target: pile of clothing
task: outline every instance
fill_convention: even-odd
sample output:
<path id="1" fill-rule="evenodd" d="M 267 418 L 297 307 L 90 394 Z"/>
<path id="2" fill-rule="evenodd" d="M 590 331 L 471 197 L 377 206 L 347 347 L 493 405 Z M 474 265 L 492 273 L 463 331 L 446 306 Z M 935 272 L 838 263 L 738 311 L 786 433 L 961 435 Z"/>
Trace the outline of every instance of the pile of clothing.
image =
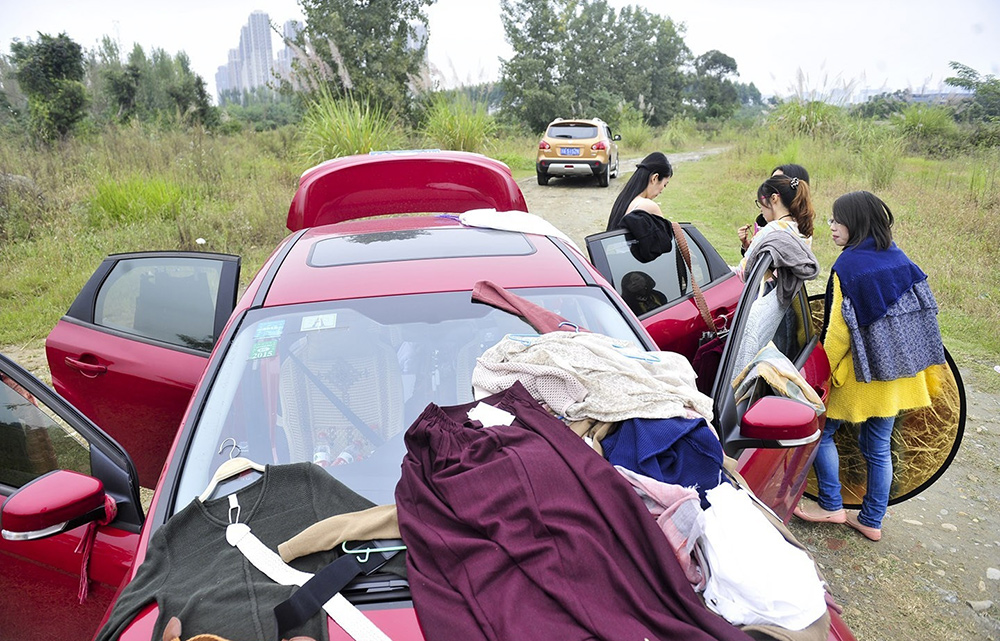
<path id="1" fill-rule="evenodd" d="M 537 335 L 507 335 L 478 359 L 472 378 L 476 401 L 454 406 L 428 405 L 404 434 L 406 451 L 393 505 L 375 506 L 312 463 L 267 466 L 259 479 L 223 498 L 192 501 L 152 535 L 145 559 L 96 638 L 113 640 L 151 603 L 160 607 L 154 638 L 163 638 L 169 617 L 179 617 L 186 632 L 238 639 L 276 639 L 298 633 L 325 640 L 328 614 L 354 639 L 389 639 L 339 592 L 360 573 L 390 572 L 406 580 L 426 639 L 637 639 L 826 641 L 829 627 L 825 588 L 813 562 L 780 523 L 770 520 L 731 466 L 711 425 L 712 399 L 698 391 L 692 366 L 677 353 L 642 351 L 631 343 L 584 331 L 565 331 L 567 323 L 496 288 L 482 287 L 479 293 L 551 330 Z M 407 552 L 352 555 L 343 542 L 397 540 Z"/>
<path id="2" fill-rule="evenodd" d="M 749 493 L 726 480 L 722 447 L 710 425 L 712 401 L 696 389 L 694 371 L 684 357 L 667 352 L 643 352 L 630 343 L 593 333 L 556 331 L 540 335 L 506 337 L 480 357 L 472 376 L 478 401 L 452 407 L 429 406 L 404 435 L 407 449 L 396 497 L 399 527 L 407 548 L 408 580 L 426 638 L 508 639 L 512 638 L 825 639 L 829 625 L 824 586 L 809 555 L 786 540 L 753 503 Z"/>

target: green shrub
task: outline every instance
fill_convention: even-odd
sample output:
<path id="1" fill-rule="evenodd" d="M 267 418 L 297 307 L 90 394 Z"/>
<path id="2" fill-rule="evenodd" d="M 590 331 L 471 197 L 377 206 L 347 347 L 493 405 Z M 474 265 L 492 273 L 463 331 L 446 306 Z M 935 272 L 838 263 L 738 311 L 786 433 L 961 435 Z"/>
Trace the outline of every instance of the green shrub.
<path id="1" fill-rule="evenodd" d="M 90 201 L 90 224 L 94 227 L 101 227 L 106 222 L 117 224 L 129 224 L 163 220 L 176 220 L 182 209 L 186 206 L 195 207 L 196 199 L 187 194 L 182 187 L 161 177 L 149 178 L 133 177 L 123 181 L 104 180 L 97 183 L 95 193 Z"/>
<path id="2" fill-rule="evenodd" d="M 497 130 L 496 122 L 489 113 L 485 102 L 475 102 L 468 96 L 463 94 L 453 95 L 437 94 L 432 100 L 426 112 L 425 121 L 422 132 L 436 147 L 444 149 L 475 152 L 482 152 L 486 147 L 488 141 Z"/>
<path id="3" fill-rule="evenodd" d="M 520 127 L 503 127 L 500 133 L 487 142 L 486 155 L 498 160 L 507 164 L 515 175 L 534 174 L 539 137 L 532 133 Z"/>
<path id="4" fill-rule="evenodd" d="M 912 104 L 895 117 L 896 126 L 913 151 L 935 154 L 946 154 L 954 151 L 961 146 L 961 134 L 950 110 L 944 107 L 921 104 Z"/>
<path id="5" fill-rule="evenodd" d="M 654 136 L 654 132 L 652 128 L 642 120 L 625 122 L 619 126 L 618 131 L 621 136 L 621 145 L 631 150 L 642 151 L 649 148 Z"/>
<path id="6" fill-rule="evenodd" d="M 989 121 L 974 124 L 968 136 L 969 143 L 973 146 L 985 149 L 993 149 L 1000 148 L 1000 121 Z"/>
<path id="7" fill-rule="evenodd" d="M 847 117 L 843 108 L 821 101 L 802 101 L 796 100 L 783 103 L 768 114 L 765 125 L 783 135 L 805 135 L 813 138 L 834 136 L 840 133 L 847 122 Z"/>
<path id="8" fill-rule="evenodd" d="M 0 172 L 0 245 L 31 238 L 42 221 L 45 203 L 42 194 L 36 185 L 27 177 Z"/>
<path id="9" fill-rule="evenodd" d="M 300 156 L 308 165 L 315 165 L 329 159 L 380 150 L 396 149 L 404 139 L 394 118 L 382 110 L 379 106 L 350 97 L 337 100 L 326 90 L 322 90 L 309 104 L 301 125 Z"/>
<path id="10" fill-rule="evenodd" d="M 697 122 L 692 118 L 686 118 L 678 117 L 672 119 L 661 131 L 658 137 L 658 142 L 660 147 L 671 150 L 682 149 L 701 136 Z"/>

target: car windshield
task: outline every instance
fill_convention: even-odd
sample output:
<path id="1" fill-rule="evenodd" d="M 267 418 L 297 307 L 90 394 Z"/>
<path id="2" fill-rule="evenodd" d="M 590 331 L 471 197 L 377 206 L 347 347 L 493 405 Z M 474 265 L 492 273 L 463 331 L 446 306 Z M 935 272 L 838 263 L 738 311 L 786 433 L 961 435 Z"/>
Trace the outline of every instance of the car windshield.
<path id="1" fill-rule="evenodd" d="M 582 124 L 565 124 L 563 125 L 554 125 L 549 127 L 548 136 L 554 138 L 583 139 L 596 138 L 598 134 L 597 126 Z"/>
<path id="2" fill-rule="evenodd" d="M 445 406 L 473 401 L 471 378 L 477 357 L 507 334 L 530 334 L 535 332 L 523 319 L 484 304 L 472 303 L 469 291 L 314 303 L 252 310 L 245 316 L 218 370 L 200 414 L 182 471 L 174 512 L 206 489 L 213 472 L 230 454 L 235 441 L 240 454 L 259 463 L 317 462 L 350 488 L 377 504 L 392 504 L 404 454 L 403 433 L 430 402 Z M 642 345 L 641 341 L 601 288 L 593 287 L 515 289 L 519 295 L 587 329 Z"/>

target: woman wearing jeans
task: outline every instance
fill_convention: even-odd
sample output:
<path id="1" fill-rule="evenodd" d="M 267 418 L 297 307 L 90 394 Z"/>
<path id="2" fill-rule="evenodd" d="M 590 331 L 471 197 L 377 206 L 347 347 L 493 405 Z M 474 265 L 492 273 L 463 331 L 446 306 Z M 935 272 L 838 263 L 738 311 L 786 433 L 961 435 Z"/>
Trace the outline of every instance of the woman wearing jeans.
<path id="1" fill-rule="evenodd" d="M 893 215 L 885 203 L 869 192 L 859 191 L 840 196 L 833 205 L 833 216 L 829 222 L 834 243 L 844 249 L 832 267 L 827 289 L 823 344 L 830 362 L 832 383 L 827 406 L 827 419 L 814 464 L 819 489 L 818 504 L 802 501 L 794 511 L 798 517 L 811 522 L 846 523 L 874 542 L 880 540 L 882 520 L 886 513 L 893 475 L 890 444 L 895 417 L 902 411 L 930 406 L 926 369 L 946 361 L 937 321 L 937 305 L 927 283 L 927 276 L 892 242 Z M 844 511 L 839 478 L 839 457 L 833 435 L 843 422 L 859 424 L 859 445 L 867 467 L 867 482 L 860 512 Z"/>

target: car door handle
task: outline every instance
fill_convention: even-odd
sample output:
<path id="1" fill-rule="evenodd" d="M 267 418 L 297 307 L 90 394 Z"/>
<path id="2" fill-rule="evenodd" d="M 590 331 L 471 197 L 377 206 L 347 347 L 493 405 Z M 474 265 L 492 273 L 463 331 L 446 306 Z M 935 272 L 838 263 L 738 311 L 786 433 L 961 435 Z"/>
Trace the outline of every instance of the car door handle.
<path id="1" fill-rule="evenodd" d="M 66 365 L 81 372 L 86 376 L 91 377 L 95 377 L 106 372 L 108 368 L 104 365 L 88 363 L 66 356 L 65 361 Z"/>

